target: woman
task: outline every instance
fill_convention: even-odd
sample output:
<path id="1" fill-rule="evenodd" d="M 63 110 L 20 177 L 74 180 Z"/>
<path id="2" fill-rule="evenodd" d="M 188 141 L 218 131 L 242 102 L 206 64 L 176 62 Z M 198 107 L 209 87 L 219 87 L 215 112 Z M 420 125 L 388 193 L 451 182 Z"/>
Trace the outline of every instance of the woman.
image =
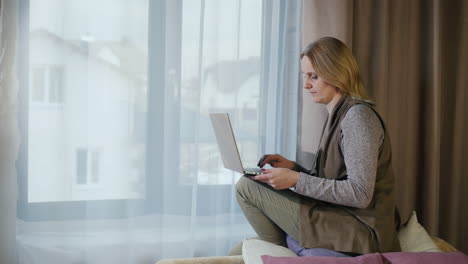
<path id="1" fill-rule="evenodd" d="M 325 105 L 329 115 L 321 137 L 316 159 L 310 171 L 278 154 L 262 156 L 258 165 L 262 167 L 268 164 L 274 168 L 264 170 L 264 174 L 248 178 L 243 176 L 237 184 L 237 199 L 246 217 L 260 238 L 279 245 L 285 245 L 287 235 L 305 248 L 323 248 L 346 253 L 350 255 L 378 252 L 399 251 L 399 246 L 396 233 L 398 221 L 394 195 L 394 178 L 391 166 L 391 150 L 389 137 L 384 123 L 369 101 L 361 80 L 357 64 L 351 52 L 344 43 L 334 38 L 326 37 L 309 44 L 301 54 L 301 65 L 304 78 L 304 88 L 310 94 L 313 101 Z"/>

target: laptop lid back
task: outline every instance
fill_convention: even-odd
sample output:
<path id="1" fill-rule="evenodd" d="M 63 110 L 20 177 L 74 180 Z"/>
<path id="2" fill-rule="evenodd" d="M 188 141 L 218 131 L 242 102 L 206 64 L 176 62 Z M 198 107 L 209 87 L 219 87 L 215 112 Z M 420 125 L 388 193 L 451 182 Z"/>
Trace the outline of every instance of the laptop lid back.
<path id="1" fill-rule="evenodd" d="M 214 129 L 215 135 L 224 165 L 224 167 L 233 171 L 243 174 L 244 172 L 240 156 L 235 139 L 228 113 L 210 113 L 210 118 Z"/>

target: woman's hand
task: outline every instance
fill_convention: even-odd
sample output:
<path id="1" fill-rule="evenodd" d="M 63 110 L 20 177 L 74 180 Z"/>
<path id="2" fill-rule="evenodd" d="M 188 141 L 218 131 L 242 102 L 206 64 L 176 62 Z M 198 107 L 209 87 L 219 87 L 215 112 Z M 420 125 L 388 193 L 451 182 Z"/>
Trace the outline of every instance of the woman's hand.
<path id="1" fill-rule="evenodd" d="M 286 168 L 277 168 L 273 169 L 262 170 L 264 174 L 252 177 L 250 179 L 258 180 L 267 184 L 277 190 L 288 189 L 296 186 L 299 177 L 299 173 Z"/>
<path id="2" fill-rule="evenodd" d="M 257 165 L 257 166 L 261 167 L 261 168 L 267 164 L 275 168 L 284 168 L 293 169 L 295 165 L 294 161 L 289 160 L 278 154 L 265 154 L 259 161 Z"/>

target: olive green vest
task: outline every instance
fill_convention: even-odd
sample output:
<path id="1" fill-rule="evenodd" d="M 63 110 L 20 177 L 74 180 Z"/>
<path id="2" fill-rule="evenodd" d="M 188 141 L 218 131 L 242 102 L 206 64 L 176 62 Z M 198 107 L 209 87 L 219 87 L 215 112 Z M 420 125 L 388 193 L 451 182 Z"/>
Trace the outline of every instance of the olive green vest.
<path id="1" fill-rule="evenodd" d="M 347 171 L 341 149 L 341 123 L 348 110 L 355 104 L 362 104 L 371 108 L 378 116 L 382 124 L 385 135 L 383 143 L 379 150 L 378 164 L 373 197 L 367 208 L 363 209 L 333 204 L 309 198 L 304 196 L 302 200 L 300 214 L 300 241 L 302 246 L 306 248 L 326 248 L 343 252 L 351 252 L 363 254 L 377 252 L 399 251 L 400 247 L 397 238 L 397 227 L 399 223 L 399 218 L 395 203 L 394 186 L 394 177 L 391 165 L 391 147 L 388 132 L 381 118 L 370 103 L 355 99 L 345 95 L 338 102 L 328 120 L 320 141 L 320 146 L 313 170 L 316 177 L 338 180 L 345 180 L 347 176 Z"/>

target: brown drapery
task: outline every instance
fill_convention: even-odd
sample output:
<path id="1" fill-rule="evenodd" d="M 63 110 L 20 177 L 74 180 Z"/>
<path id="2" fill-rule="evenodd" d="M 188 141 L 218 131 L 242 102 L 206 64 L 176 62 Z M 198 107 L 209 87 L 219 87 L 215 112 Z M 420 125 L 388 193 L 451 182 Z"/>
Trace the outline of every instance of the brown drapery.
<path id="1" fill-rule="evenodd" d="M 385 121 L 391 136 L 393 155 L 393 166 L 396 174 L 398 203 L 403 220 L 407 218 L 413 209 L 417 212 L 419 220 L 429 233 L 443 238 L 462 251 L 468 253 L 468 152 L 468 113 L 467 109 L 468 89 L 468 0 L 348 0 L 304 0 L 304 45 L 322 36 L 334 36 L 342 40 L 350 46 L 357 59 L 366 87 Z M 298 161 L 305 161 L 315 142 L 314 138 L 324 116 L 317 107 L 304 100 L 301 115 L 300 144 L 308 148 L 299 148 Z"/>

